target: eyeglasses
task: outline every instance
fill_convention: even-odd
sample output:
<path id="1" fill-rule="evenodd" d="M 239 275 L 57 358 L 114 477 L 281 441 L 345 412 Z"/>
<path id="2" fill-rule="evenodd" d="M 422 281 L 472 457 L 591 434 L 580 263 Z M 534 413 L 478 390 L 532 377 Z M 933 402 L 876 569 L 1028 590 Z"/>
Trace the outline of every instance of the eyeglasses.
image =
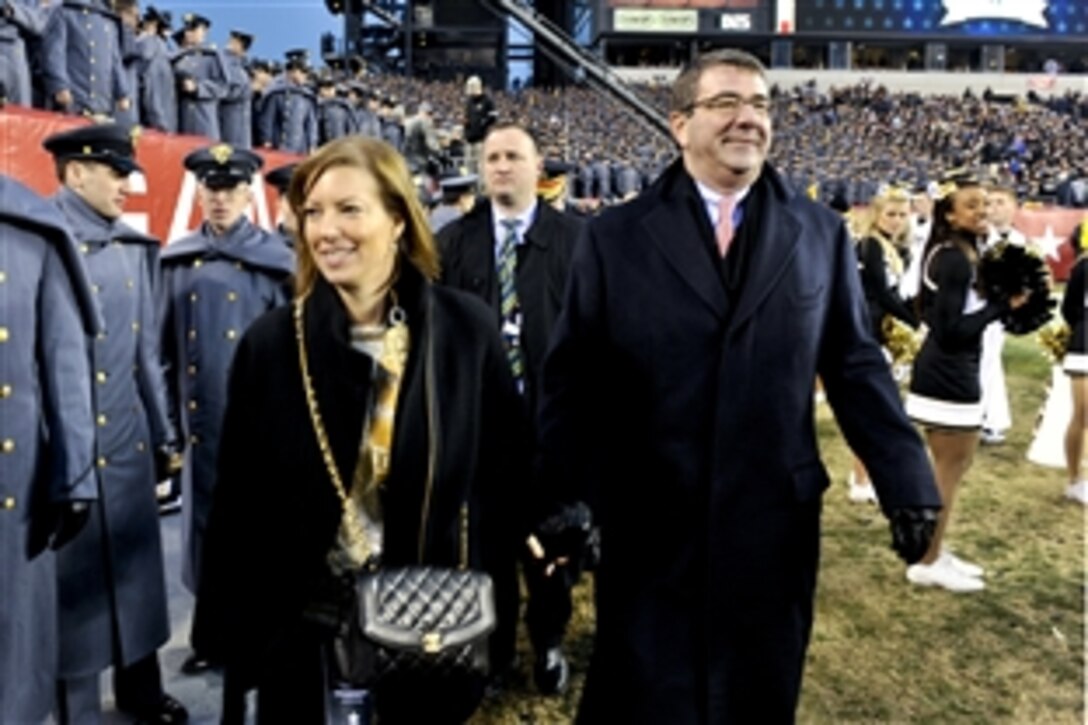
<path id="1" fill-rule="evenodd" d="M 735 115 L 740 112 L 742 105 L 749 105 L 760 117 L 769 115 L 771 107 L 771 102 L 769 98 L 761 95 L 757 95 L 747 98 L 731 92 L 724 92 L 707 98 L 697 100 L 685 107 L 685 113 L 692 114 L 696 108 L 702 107 L 709 111 L 730 115 Z"/>

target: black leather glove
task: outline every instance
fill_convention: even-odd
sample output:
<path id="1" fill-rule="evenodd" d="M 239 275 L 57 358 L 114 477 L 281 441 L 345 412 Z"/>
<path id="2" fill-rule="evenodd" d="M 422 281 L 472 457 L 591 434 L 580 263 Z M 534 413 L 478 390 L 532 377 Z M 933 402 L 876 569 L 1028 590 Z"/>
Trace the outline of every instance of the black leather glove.
<path id="1" fill-rule="evenodd" d="M 543 520 L 534 531 L 536 538 L 543 549 L 547 560 L 554 561 L 559 558 L 566 558 L 572 561 L 581 561 L 592 527 L 592 514 L 586 503 L 578 502 L 574 504 L 564 506 L 556 513 Z"/>
<path id="2" fill-rule="evenodd" d="M 75 538 L 87 523 L 90 516 L 90 503 L 86 501 L 71 501 L 57 505 L 56 517 L 57 521 L 49 546 L 56 551 Z"/>
<path id="3" fill-rule="evenodd" d="M 929 548 L 936 528 L 939 509 L 927 508 L 895 508 L 888 513 L 892 537 L 891 548 L 909 565 L 920 561 Z"/>
<path id="4" fill-rule="evenodd" d="M 156 482 L 162 482 L 167 480 L 177 474 L 181 470 L 183 462 L 182 456 L 174 444 L 166 444 L 159 447 L 155 452 L 155 468 Z"/>

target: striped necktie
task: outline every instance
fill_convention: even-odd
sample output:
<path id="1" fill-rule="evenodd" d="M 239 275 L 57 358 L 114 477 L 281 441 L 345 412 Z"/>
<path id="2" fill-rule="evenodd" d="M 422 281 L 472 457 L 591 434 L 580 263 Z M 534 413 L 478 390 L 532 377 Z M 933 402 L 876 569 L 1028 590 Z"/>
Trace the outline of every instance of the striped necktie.
<path id="1" fill-rule="evenodd" d="M 497 265 L 500 295 L 500 308 L 502 324 L 502 337 L 513 376 L 520 391 L 523 387 L 524 363 L 520 343 L 521 316 L 516 287 L 518 231 L 521 221 L 517 219 L 505 219 L 500 222 L 505 232 L 498 254 Z"/>

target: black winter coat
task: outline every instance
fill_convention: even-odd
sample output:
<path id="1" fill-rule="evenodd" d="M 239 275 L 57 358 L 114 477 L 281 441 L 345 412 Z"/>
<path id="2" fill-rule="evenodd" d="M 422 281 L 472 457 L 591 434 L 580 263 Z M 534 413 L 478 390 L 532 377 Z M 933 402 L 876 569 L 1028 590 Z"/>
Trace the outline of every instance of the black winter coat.
<path id="1" fill-rule="evenodd" d="M 193 634 L 195 648 L 239 671 L 248 671 L 297 627 L 304 608 L 327 578 L 326 555 L 334 544 L 342 508 L 319 452 L 304 395 L 291 307 L 283 307 L 261 316 L 242 338 L 233 363 L 218 462 L 218 476 L 208 528 Z M 397 407 L 391 473 L 383 485 L 384 535 L 383 563 L 388 566 L 422 563 L 452 566 L 459 564 L 460 507 L 469 504 L 469 566 L 496 574 L 513 565 L 517 541 L 524 539 L 520 514 L 524 440 L 519 403 L 500 340 L 486 308 L 459 292 L 432 287 L 407 268 L 396 288 L 411 330 L 410 353 Z M 320 278 L 306 303 L 304 316 L 310 369 L 319 406 L 341 476 L 350 483 L 356 462 L 371 374 L 371 359 L 350 347 L 349 319 L 337 292 Z M 426 490 L 429 446 L 423 363 L 423 327 L 433 330 L 438 427 L 436 471 L 431 492 Z M 428 297 L 434 319 L 425 324 Z"/>

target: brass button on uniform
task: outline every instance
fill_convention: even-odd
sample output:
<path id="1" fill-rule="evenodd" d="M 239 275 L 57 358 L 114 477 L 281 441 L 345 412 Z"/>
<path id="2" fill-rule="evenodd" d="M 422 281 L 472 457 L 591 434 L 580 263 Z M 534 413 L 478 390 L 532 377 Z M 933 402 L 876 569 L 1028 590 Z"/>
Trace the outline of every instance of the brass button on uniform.
<path id="1" fill-rule="evenodd" d="M 3 508 L 6 510 L 13 510 L 16 505 L 16 501 L 14 497 L 9 497 L 3 498 Z"/>
<path id="2" fill-rule="evenodd" d="M 225 335 L 228 340 L 234 340 L 237 334 L 234 329 L 230 329 L 226 331 Z"/>
<path id="3" fill-rule="evenodd" d="M 194 268 L 198 268 L 202 266 L 203 264 L 203 260 L 199 259 L 195 259 L 192 265 Z"/>
<path id="4" fill-rule="evenodd" d="M 96 294 L 100 292 L 100 286 L 96 284 L 92 284 L 91 287 L 92 292 Z"/>
<path id="5" fill-rule="evenodd" d="M 0 270 L 0 283 L 2 283 L 6 282 L 6 278 L 7 276 L 5 271 Z"/>
<path id="6" fill-rule="evenodd" d="M 6 343 L 9 339 L 10 335 L 9 334 L 8 328 L 4 327 L 0 327 L 0 343 Z"/>
<path id="7" fill-rule="evenodd" d="M 16 445 L 14 440 L 10 439 L 4 439 L 2 443 L 0 443 L 0 449 L 5 453 L 12 453 L 15 449 Z"/>
<path id="8" fill-rule="evenodd" d="M 198 299 L 198 295 L 196 292 L 192 292 L 189 297 L 191 302 L 196 302 Z"/>
<path id="9" fill-rule="evenodd" d="M 97 425 L 101 427 L 107 425 L 108 419 L 106 415 L 100 413 L 96 419 Z"/>
<path id="10" fill-rule="evenodd" d="M 235 269 L 240 270 L 244 269 L 243 268 L 243 264 L 240 262 L 235 261 L 234 265 Z"/>
<path id="11" fill-rule="evenodd" d="M 136 445 L 136 450 L 139 452 L 143 452 L 146 450 L 146 446 L 144 442 L 142 441 L 138 441 Z"/>
<path id="12" fill-rule="evenodd" d="M 0 385 L 0 399 L 7 398 L 11 396 L 13 392 L 13 387 L 9 384 Z"/>
<path id="13" fill-rule="evenodd" d="M 229 302 L 233 302 L 237 301 L 238 296 L 236 292 L 232 291 L 231 291 L 227 293 L 227 299 Z"/>
<path id="14" fill-rule="evenodd" d="M 85 244 L 81 244 L 79 247 L 80 252 L 84 254 L 85 254 L 89 253 L 90 249 L 89 245 Z"/>
<path id="15" fill-rule="evenodd" d="M 190 400 L 188 404 L 188 409 L 191 411 L 195 411 L 198 409 L 198 405 L 197 401 L 193 400 Z"/>
<path id="16" fill-rule="evenodd" d="M 140 328 L 140 326 L 139 322 L 135 321 L 132 324 L 132 330 L 135 332 L 139 332 Z"/>
<path id="17" fill-rule="evenodd" d="M 134 288 L 134 280 L 130 279 L 126 280 L 126 286 L 129 290 Z"/>
<path id="18" fill-rule="evenodd" d="M 196 435 L 191 435 L 190 438 L 190 444 L 193 445 L 197 445 L 199 442 L 199 437 Z"/>
<path id="19" fill-rule="evenodd" d="M 97 371 L 95 377 L 96 381 L 100 384 L 105 384 L 108 379 L 108 374 L 104 371 Z"/>
<path id="20" fill-rule="evenodd" d="M 195 329 L 190 329 L 188 335 L 189 339 L 192 340 L 196 339 L 197 333 Z"/>
<path id="21" fill-rule="evenodd" d="M 187 368 L 187 372 L 189 376 L 195 376 L 197 373 L 197 367 L 194 365 L 189 365 Z"/>
<path id="22" fill-rule="evenodd" d="M 96 338 L 99 341 L 104 341 L 107 337 L 107 335 L 105 331 L 101 331 L 103 332 L 99 332 Z"/>
<path id="23" fill-rule="evenodd" d="M 104 457 L 99 457 L 97 460 L 97 466 L 100 468 L 105 468 L 108 464 L 108 460 Z"/>

